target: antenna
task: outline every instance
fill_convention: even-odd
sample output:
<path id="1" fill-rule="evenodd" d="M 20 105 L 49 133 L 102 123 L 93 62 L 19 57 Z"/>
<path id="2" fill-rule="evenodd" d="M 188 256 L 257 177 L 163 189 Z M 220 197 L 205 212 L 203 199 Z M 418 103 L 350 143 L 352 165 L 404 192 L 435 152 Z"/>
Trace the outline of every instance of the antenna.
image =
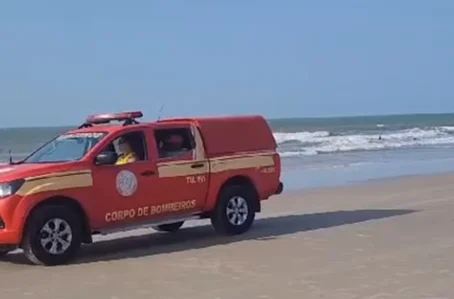
<path id="1" fill-rule="evenodd" d="M 158 117 L 157 121 L 159 121 L 161 117 L 160 113 L 163 111 L 164 105 L 165 104 L 162 104 L 160 110 L 158 112 Z"/>

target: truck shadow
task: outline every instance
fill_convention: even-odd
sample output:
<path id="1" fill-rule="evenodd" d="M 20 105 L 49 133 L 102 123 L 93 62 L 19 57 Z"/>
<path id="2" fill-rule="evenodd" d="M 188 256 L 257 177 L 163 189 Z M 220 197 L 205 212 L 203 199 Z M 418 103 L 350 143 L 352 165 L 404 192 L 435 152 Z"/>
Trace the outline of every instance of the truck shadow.
<path id="1" fill-rule="evenodd" d="M 289 215 L 258 219 L 249 232 L 238 236 L 220 236 L 215 233 L 210 225 L 206 225 L 184 228 L 174 233 L 155 233 L 137 236 L 133 236 L 116 239 L 98 241 L 93 244 L 83 247 L 77 259 L 71 264 L 82 264 L 131 258 L 137 258 L 147 256 L 172 253 L 189 250 L 199 249 L 245 241 L 264 241 L 295 233 L 322 229 L 404 215 L 416 212 L 417 210 L 393 209 L 337 211 L 298 215 Z M 17 254 L 11 254 L 3 258 L 4 261 L 22 264 L 27 263 L 21 252 Z"/>

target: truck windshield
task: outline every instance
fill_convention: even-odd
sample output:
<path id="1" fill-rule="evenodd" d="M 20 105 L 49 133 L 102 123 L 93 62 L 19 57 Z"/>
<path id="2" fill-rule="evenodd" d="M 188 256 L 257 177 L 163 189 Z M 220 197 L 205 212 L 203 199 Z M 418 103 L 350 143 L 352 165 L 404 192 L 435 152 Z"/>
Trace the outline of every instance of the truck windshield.
<path id="1" fill-rule="evenodd" d="M 77 161 L 79 160 L 104 137 L 108 134 L 104 132 L 91 132 L 89 133 L 69 133 L 61 135 L 49 142 L 25 159 L 22 163 L 43 163 L 62 162 Z"/>

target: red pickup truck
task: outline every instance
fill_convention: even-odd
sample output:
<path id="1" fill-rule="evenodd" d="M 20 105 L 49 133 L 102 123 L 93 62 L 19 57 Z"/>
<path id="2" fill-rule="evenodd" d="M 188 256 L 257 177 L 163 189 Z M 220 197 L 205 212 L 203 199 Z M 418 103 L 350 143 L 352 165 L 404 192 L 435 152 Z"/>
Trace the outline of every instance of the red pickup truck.
<path id="1" fill-rule="evenodd" d="M 276 150 L 277 146 L 270 128 L 263 117 L 255 116 L 168 119 L 147 123 L 139 123 L 142 112 L 125 112 L 90 116 L 79 128 L 62 134 L 51 140 L 22 161 L 0 167 L 0 256 L 20 247 L 31 262 L 43 265 L 56 265 L 69 262 L 76 254 L 82 243 L 92 243 L 92 236 L 148 226 L 161 231 L 171 232 L 179 229 L 185 221 L 192 219 L 210 218 L 215 230 L 223 234 L 242 234 L 250 228 L 257 212 L 261 211 L 261 201 L 282 192 L 280 157 Z"/>

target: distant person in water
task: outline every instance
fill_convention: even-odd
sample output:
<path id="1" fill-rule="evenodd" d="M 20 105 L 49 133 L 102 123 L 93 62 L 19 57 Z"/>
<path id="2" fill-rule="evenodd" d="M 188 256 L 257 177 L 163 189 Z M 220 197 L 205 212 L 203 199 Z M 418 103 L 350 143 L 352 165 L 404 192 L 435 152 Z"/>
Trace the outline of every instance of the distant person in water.
<path id="1" fill-rule="evenodd" d="M 378 140 L 382 140 L 382 136 L 380 135 L 379 134 Z"/>

